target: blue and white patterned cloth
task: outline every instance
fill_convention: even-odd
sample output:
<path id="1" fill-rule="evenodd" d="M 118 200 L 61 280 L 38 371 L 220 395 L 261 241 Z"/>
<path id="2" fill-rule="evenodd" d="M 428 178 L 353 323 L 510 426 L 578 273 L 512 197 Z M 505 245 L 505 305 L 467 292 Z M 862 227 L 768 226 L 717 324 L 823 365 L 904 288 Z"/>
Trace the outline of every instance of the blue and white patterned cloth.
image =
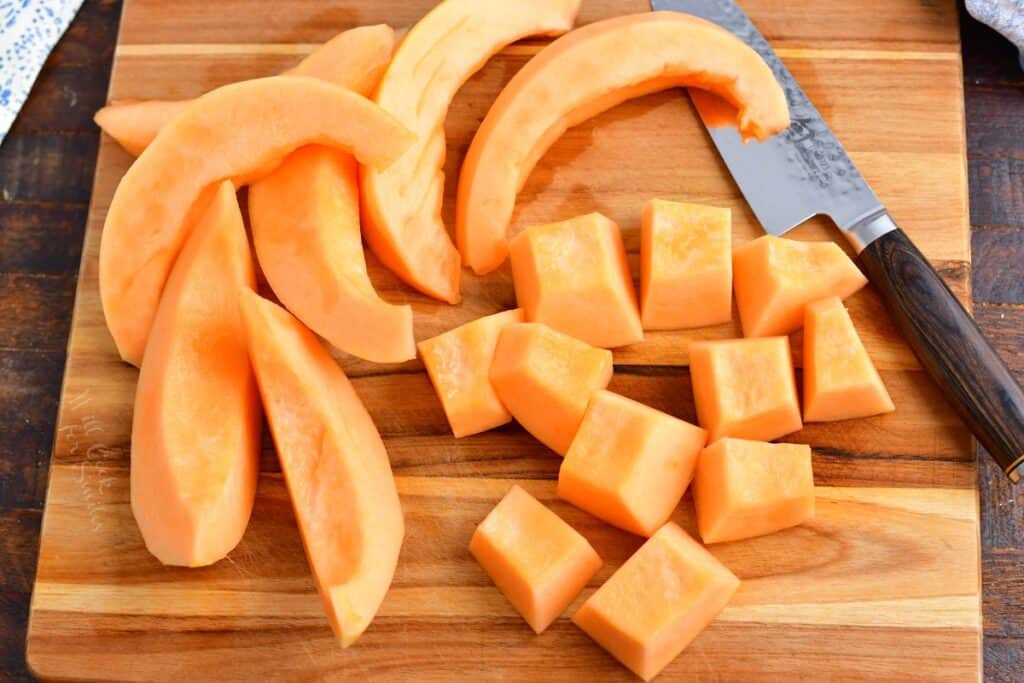
<path id="1" fill-rule="evenodd" d="M 83 0 L 0 0 L 0 144 L 4 138 L 27 97 L 44 63 L 55 45 L 67 28 Z"/>

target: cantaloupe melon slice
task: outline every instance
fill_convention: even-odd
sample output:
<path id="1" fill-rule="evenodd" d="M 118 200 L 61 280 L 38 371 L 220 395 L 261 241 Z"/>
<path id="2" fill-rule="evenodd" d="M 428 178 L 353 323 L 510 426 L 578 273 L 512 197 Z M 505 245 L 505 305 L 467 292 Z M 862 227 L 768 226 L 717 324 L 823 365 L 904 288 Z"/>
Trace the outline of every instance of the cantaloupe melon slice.
<path id="1" fill-rule="evenodd" d="M 601 390 L 592 395 L 580 426 L 561 466 L 558 479 L 558 496 L 616 527 L 648 537 L 667 522 L 692 479 L 698 456 L 706 441 L 706 431 L 665 413 L 609 391 Z"/>
<path id="2" fill-rule="evenodd" d="M 768 534 L 800 524 L 814 516 L 814 486 L 810 445 L 777 444 L 728 438 L 724 438 L 707 447 L 700 455 L 692 488 L 701 538 L 706 543 L 726 542 Z"/>
<path id="3" fill-rule="evenodd" d="M 392 305 L 380 299 L 368 277 L 360 231 L 358 177 L 357 164 L 350 154 L 313 144 L 293 152 L 274 171 L 251 185 L 249 192 L 249 211 L 255 250 L 266 279 L 283 305 L 306 325 L 337 348 L 361 358 L 380 363 L 402 362 L 415 357 L 412 308 L 408 305 Z"/>
<path id="4" fill-rule="evenodd" d="M 374 423 L 343 372 L 316 337 L 283 309 L 246 289 L 240 295 L 252 362 L 310 566 L 332 628 L 343 646 L 349 646 L 370 624 L 392 581 L 404 533 L 404 522 L 388 456 Z"/>
<path id="5" fill-rule="evenodd" d="M 367 170 L 362 177 L 367 241 L 383 263 L 410 285 L 431 296 L 452 303 L 459 302 L 460 260 L 441 219 L 441 207 L 444 183 L 442 169 L 445 156 L 444 119 L 453 96 L 460 86 L 502 47 L 529 35 L 557 35 L 571 29 L 581 0 L 444 0 L 409 30 L 382 79 L 375 100 L 419 136 L 417 143 L 394 165 L 385 170 Z"/>
<path id="6" fill-rule="evenodd" d="M 701 426 L 708 430 L 708 443 L 727 436 L 758 440 L 771 440 L 801 429 L 802 425 L 788 337 L 771 337 L 767 338 L 696 342 L 690 345 L 690 369 L 698 419 Z"/>
<path id="7" fill-rule="evenodd" d="M 895 406 L 866 350 L 842 301 L 837 296 L 807 304 L 805 309 L 803 366 L 804 370 L 804 421 L 830 421 L 866 417 L 895 411 Z"/>
<path id="8" fill-rule="evenodd" d="M 139 375 L 132 426 L 130 485 L 132 510 L 148 550 L 164 564 L 187 566 L 209 565 L 226 556 L 240 541 L 252 510 L 258 474 L 261 427 L 259 399 L 249 360 L 237 294 L 239 288 L 255 286 L 255 274 L 245 229 L 232 184 L 223 182 L 175 264 L 157 314 Z"/>
<path id="9" fill-rule="evenodd" d="M 99 286 L 106 321 L 122 359 L 134 364 L 140 362 L 158 302 L 169 271 L 209 190 L 222 180 L 231 179 L 239 186 L 273 169 L 287 154 L 306 144 L 318 143 L 352 152 L 360 162 L 385 168 L 409 146 L 413 134 L 379 107 L 359 95 L 310 78 L 274 77 L 228 85 L 200 97 L 168 124 L 122 178 L 112 200 L 103 229 L 99 258 Z"/>
<path id="10" fill-rule="evenodd" d="M 456 438 L 479 433 L 505 424 L 513 420 L 512 416 L 501 402 L 490 381 L 489 373 L 500 333 L 509 324 L 524 322 L 521 308 L 482 317 L 418 344 L 419 351 L 452 430 Z"/>
<path id="11" fill-rule="evenodd" d="M 833 242 L 805 242 L 766 235 L 735 249 L 733 257 L 734 289 L 744 335 L 748 337 L 772 336 L 792 333 L 799 329 L 803 322 L 804 307 L 809 302 L 831 296 L 846 298 L 867 284 L 867 279 L 841 248 Z"/>
<path id="12" fill-rule="evenodd" d="M 470 551 L 509 601 L 537 634 L 541 633 L 561 615 L 601 566 L 602 560 L 587 540 L 556 514 L 518 486 L 513 486 L 475 530 L 469 545 Z"/>
<path id="13" fill-rule="evenodd" d="M 395 41 L 394 31 L 389 26 L 382 24 L 353 28 L 339 34 L 318 48 L 285 74 L 317 78 L 366 96 L 372 93 L 391 58 Z M 151 143 L 161 128 L 188 105 L 193 100 L 146 100 L 142 101 L 115 101 L 100 109 L 94 117 L 96 124 L 130 153 L 137 156 Z"/>
<path id="14" fill-rule="evenodd" d="M 513 239 L 510 246 L 512 272 L 517 301 L 529 321 L 540 322 L 595 346 L 610 348 L 642 341 L 643 333 L 626 255 L 618 225 L 599 213 L 592 213 L 556 223 L 533 226 Z"/>
<path id="15" fill-rule="evenodd" d="M 708 22 L 679 12 L 648 12 L 595 22 L 569 33 L 546 47 L 518 72 L 495 101 L 475 136 L 462 167 L 458 191 L 456 235 L 464 263 L 478 273 L 486 273 L 501 265 L 507 254 L 506 235 L 513 212 L 516 196 L 536 163 L 564 131 L 628 99 L 671 87 L 688 86 L 708 89 L 733 103 L 739 110 L 738 124 L 743 134 L 764 138 L 789 126 L 788 109 L 784 93 L 767 65 L 754 51 L 730 33 Z"/>
<path id="16" fill-rule="evenodd" d="M 711 326 L 729 322 L 732 315 L 732 286 L 731 213 L 729 209 L 654 199 L 644 205 L 641 228 L 641 319 L 645 330 L 667 330 Z"/>
<path id="17" fill-rule="evenodd" d="M 611 351 L 594 347 L 540 323 L 517 323 L 507 325 L 500 334 L 490 371 L 490 380 L 501 402 L 519 423 L 536 438 L 560 455 L 566 454 L 578 429 L 591 396 L 594 392 L 607 386 L 614 370 Z"/>
<path id="18" fill-rule="evenodd" d="M 650 681 L 690 644 L 718 615 L 727 604 L 739 586 L 739 579 L 713 556 L 671 521 L 656 532 L 588 599 L 572 618 L 579 627 L 643 680 Z"/>

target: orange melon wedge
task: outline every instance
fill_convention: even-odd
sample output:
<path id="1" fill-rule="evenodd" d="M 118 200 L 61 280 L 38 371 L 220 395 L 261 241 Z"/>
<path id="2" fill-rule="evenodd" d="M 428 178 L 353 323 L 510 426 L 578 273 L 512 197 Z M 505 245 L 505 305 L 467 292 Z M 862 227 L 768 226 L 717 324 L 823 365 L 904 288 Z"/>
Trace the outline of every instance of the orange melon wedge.
<path id="1" fill-rule="evenodd" d="M 285 74 L 314 77 L 367 96 L 371 94 L 391 58 L 395 41 L 394 31 L 389 26 L 382 24 L 353 28 L 339 34 L 318 48 Z M 130 153 L 138 156 L 153 140 L 161 129 L 193 100 L 146 100 L 113 102 L 99 110 L 94 118 L 97 125 Z"/>
<path id="2" fill-rule="evenodd" d="M 751 337 L 783 335 L 796 331 L 802 325 L 805 305 L 815 300 L 831 296 L 846 298 L 867 284 L 867 279 L 842 249 L 834 242 L 804 242 L 766 235 L 735 249 L 733 256 L 734 288 L 744 336 Z"/>
<path id="3" fill-rule="evenodd" d="M 392 167 L 364 172 L 363 189 L 367 241 L 382 262 L 407 283 L 430 296 L 452 303 L 459 302 L 460 258 L 442 222 L 441 209 L 444 183 L 442 169 L 445 156 L 444 119 L 453 96 L 460 86 L 502 47 L 529 35 L 556 35 L 571 29 L 581 0 L 443 0 L 408 32 L 398 49 L 381 82 L 375 100 L 419 136 L 416 144 Z"/>
<path id="4" fill-rule="evenodd" d="M 202 216 L 175 265 L 159 307 L 139 375 L 132 426 L 130 485 L 132 510 L 148 550 L 164 564 L 194 567 L 211 564 L 226 556 L 240 541 L 252 511 L 258 475 L 261 421 L 256 382 L 250 366 L 237 295 L 239 287 L 255 286 L 255 274 L 245 229 L 233 186 L 227 181 L 220 186 L 210 206 Z"/>
<path id="5" fill-rule="evenodd" d="M 372 419 L 343 372 L 310 331 L 283 309 L 246 289 L 240 295 L 252 362 L 312 573 L 332 627 L 342 646 L 348 646 L 365 632 L 391 584 L 404 534 L 404 521 L 386 450 Z"/>
<path id="6" fill-rule="evenodd" d="M 200 97 L 167 125 L 123 177 L 113 197 L 103 229 L 99 258 L 99 285 L 105 319 L 121 357 L 134 365 L 140 362 L 155 311 L 169 271 L 189 231 L 202 198 L 219 180 L 232 179 L 238 186 L 272 170 L 287 154 L 306 144 L 317 143 L 349 151 L 363 164 L 385 167 L 401 155 L 412 141 L 412 134 L 391 116 L 360 95 L 312 79 L 296 77 L 272 77 L 228 85 Z"/>
<path id="7" fill-rule="evenodd" d="M 462 167 L 458 191 L 456 235 L 464 263 L 480 274 L 496 269 L 507 257 L 507 233 L 517 195 L 536 163 L 564 131 L 628 99 L 667 88 L 685 86 L 705 88 L 733 103 L 738 108 L 738 124 L 743 134 L 764 138 L 789 126 L 788 109 L 784 93 L 772 73 L 757 53 L 731 34 L 709 22 L 677 12 L 648 12 L 595 22 L 567 34 L 546 47 L 518 72 L 497 98 L 475 136 Z"/>
<path id="8" fill-rule="evenodd" d="M 704 548 L 671 521 L 656 532 L 588 599 L 572 618 L 580 628 L 643 680 L 650 681 L 690 644 L 723 610 L 739 586 L 739 579 Z"/>
<path id="9" fill-rule="evenodd" d="M 805 311 L 804 334 L 804 421 L 832 421 L 865 417 L 894 411 L 895 407 L 891 398 L 867 352 L 842 301 L 837 296 L 807 304 Z"/>
<path id="10" fill-rule="evenodd" d="M 536 633 L 541 633 L 561 615 L 601 566 L 602 560 L 585 538 L 553 512 L 520 487 L 514 485 L 474 531 L 469 547 L 470 551 L 505 596 Z"/>

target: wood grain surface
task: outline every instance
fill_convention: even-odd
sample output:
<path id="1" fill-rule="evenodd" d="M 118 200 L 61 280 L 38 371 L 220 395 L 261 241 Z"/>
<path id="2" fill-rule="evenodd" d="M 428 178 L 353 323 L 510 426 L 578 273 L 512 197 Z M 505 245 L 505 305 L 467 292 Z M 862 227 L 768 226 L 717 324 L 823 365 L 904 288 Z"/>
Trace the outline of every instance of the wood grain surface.
<path id="1" fill-rule="evenodd" d="M 728 671 L 739 681 L 792 675 L 796 671 L 819 674 L 827 667 L 846 661 L 845 674 L 877 677 L 904 665 L 917 677 L 962 680 L 975 645 L 951 645 L 960 632 L 972 632 L 964 595 L 950 601 L 934 593 L 933 579 L 919 567 L 934 562 L 957 571 L 946 572 L 955 591 L 973 573 L 976 590 L 977 566 L 952 557 L 943 544 L 964 542 L 964 510 L 973 510 L 974 473 L 970 445 L 954 416 L 938 402 L 931 387 L 902 348 L 892 343 L 881 320 L 877 340 L 868 343 L 902 408 L 908 398 L 908 422 L 803 431 L 798 436 L 816 447 L 815 462 L 824 508 L 838 506 L 836 515 L 823 514 L 805 537 L 771 537 L 789 552 L 769 551 L 765 546 L 721 546 L 719 554 L 747 580 L 742 599 L 669 672 L 684 675 L 701 671 L 701 664 Z M 64 536 L 75 558 L 48 566 L 45 553 L 39 579 L 53 589 L 37 589 L 58 608 L 38 611 L 32 623 L 57 625 L 63 643 L 51 650 L 62 666 L 106 652 L 108 665 L 93 675 L 80 668 L 63 675 L 109 678 L 120 665 L 122 678 L 148 674 L 145 663 L 128 660 L 135 643 L 144 643 L 162 671 L 182 671 L 168 667 L 160 653 L 189 650 L 195 662 L 221 665 L 229 652 L 259 653 L 264 672 L 277 659 L 308 660 L 302 641 L 326 646 L 325 627 L 296 548 L 297 541 L 269 449 L 256 521 L 232 567 L 227 564 L 199 572 L 212 574 L 187 579 L 207 585 L 175 596 L 171 585 L 181 584 L 165 573 L 141 549 L 123 497 L 126 422 L 118 407 L 130 404 L 131 373 L 104 359 L 101 343 L 86 354 L 76 353 L 77 331 L 70 348 L 69 381 L 85 366 L 96 366 L 98 374 L 84 376 L 80 386 L 91 391 L 75 400 L 69 386 L 54 455 L 53 489 L 63 502 L 52 509 L 64 511 L 83 537 Z M 361 670 L 395 674 L 399 662 L 438 661 L 440 657 L 454 668 L 436 669 L 438 676 L 495 672 L 495 663 L 476 651 L 495 642 L 520 657 L 527 678 L 564 671 L 567 646 L 580 662 L 603 670 L 619 672 L 605 656 L 566 624 L 560 624 L 546 642 L 523 634 L 519 624 L 464 553 L 464 541 L 454 542 L 459 533 L 465 536 L 510 480 L 528 480 L 527 485 L 544 497 L 551 495 L 549 480 L 557 464 L 516 429 L 456 444 L 445 435 L 440 407 L 430 401 L 429 385 L 415 364 L 390 377 L 380 374 L 380 368 L 346 363 L 385 433 L 400 475 L 411 532 L 405 553 L 409 558 L 382 616 L 361 645 L 368 651 L 350 661 Z M 5 249 L 0 250 L 2 296 L 10 299 L 0 330 L 11 343 L 4 347 L 4 367 L 11 369 L 10 392 L 5 392 L 5 426 L 19 413 L 31 410 L 45 426 L 60 373 L 62 325 L 71 296 L 62 293 L 73 282 L 73 266 L 59 264 L 69 256 L 32 232 L 33 226 L 59 224 L 73 241 L 75 219 L 81 220 L 88 183 L 74 181 L 76 168 L 88 168 L 90 160 L 75 161 L 78 147 L 46 141 L 55 122 L 43 120 L 40 130 L 26 130 L 22 119 L 8 143 L 16 142 L 17 154 L 0 154 L 5 186 L 9 184 L 8 169 L 35 173 L 36 184 L 20 183 L 14 202 L 0 204 Z M 748 9 L 773 41 L 783 47 L 784 58 L 798 72 L 797 61 L 810 63 L 801 78 L 814 99 L 840 102 L 825 112 L 881 194 L 897 193 L 899 180 L 906 195 L 915 184 L 881 165 L 878 171 L 867 170 L 871 152 L 885 154 L 886 135 L 865 133 L 858 144 L 851 142 L 861 134 L 838 121 L 869 121 L 852 107 L 858 102 L 851 94 L 846 105 L 833 83 L 811 83 L 829 64 L 840 70 L 846 62 L 862 62 L 883 77 L 899 56 L 899 68 L 925 64 L 952 66 L 951 94 L 935 96 L 948 106 L 917 99 L 911 115 L 927 122 L 927 106 L 936 107 L 935 116 L 949 118 L 949 101 L 959 101 L 959 64 L 954 8 L 914 3 L 862 3 L 844 13 L 870 11 L 878 25 L 877 38 L 861 30 L 854 39 L 841 34 L 838 26 L 827 21 L 799 21 L 788 13 L 804 11 L 801 5 L 793 7 L 774 2 L 747 2 Z M 629 210 L 630 196 L 645 188 L 630 176 L 652 172 L 651 193 L 670 193 L 672 197 L 729 202 L 729 182 L 725 193 L 712 194 L 724 177 L 712 156 L 664 168 L 697 188 L 673 187 L 671 176 L 651 171 L 642 143 L 615 147 L 615 128 L 643 130 L 648 116 L 665 116 L 673 128 L 657 130 L 688 156 L 701 154 L 700 132 L 686 106 L 669 115 L 660 111 L 681 103 L 665 96 L 644 99 L 643 107 L 620 118 L 615 111 L 589 125 L 574 148 L 570 138 L 553 150 L 531 181 L 536 196 L 521 210 L 522 221 L 538 210 L 537 218 L 560 208 L 560 199 L 569 210 L 590 201 L 592 207 L 604 206 L 630 231 L 639 221 Z M 267 74 L 345 25 L 345 13 L 325 9 L 322 3 L 295 3 L 295 10 L 277 21 L 233 16 L 228 35 L 208 7 L 198 2 L 179 3 L 177 19 L 190 29 L 160 34 L 151 13 L 160 11 L 160 2 L 129 4 L 122 39 L 121 70 L 129 59 L 177 59 L 189 76 L 182 79 L 179 69 L 162 96 L 195 94 L 191 79 L 231 80 L 237 63 L 272 56 Z M 1014 296 L 1012 288 L 997 286 L 997 277 L 1015 281 L 1007 272 L 1020 262 L 1008 258 L 1022 242 L 1012 226 L 1024 222 L 1022 204 L 1006 208 L 1011 164 L 982 149 L 972 156 L 971 191 L 990 193 L 980 210 L 1005 219 L 975 233 L 975 250 L 981 260 L 973 278 L 976 296 L 980 290 L 993 293 L 977 309 L 982 328 L 996 332 L 1015 372 L 1024 370 L 1019 353 L 1021 313 L 999 297 Z M 46 428 L 23 429 L 42 449 L 35 465 L 19 443 L 12 460 L 3 459 L 3 493 L 17 495 L 11 502 L 4 498 L 0 559 L 11 558 L 16 573 L 0 577 L 0 633 L 18 638 L 28 584 L 32 575 L 33 542 L 18 542 L 37 530 L 41 486 L 31 487 L 7 476 L 9 462 L 39 483 L 45 476 Z M 615 389 L 693 418 L 683 354 L 668 341 L 651 345 L 652 361 L 644 358 L 642 349 L 624 354 Z M 910 591 L 907 596 L 850 597 L 866 588 L 850 577 L 870 565 L 828 567 L 835 558 L 817 568 L 767 566 L 771 557 L 800 556 L 811 550 L 825 555 L 816 537 L 833 528 L 839 549 L 860 548 L 876 574 L 888 576 L 884 585 Z M 991 481 L 995 495 L 985 494 L 986 580 L 1000 568 L 1012 566 L 1021 544 L 1018 519 L 995 515 L 996 505 L 1005 507 L 1017 498 L 1005 484 L 983 467 L 982 482 Z M 989 599 L 986 674 L 1010 681 L 1021 650 L 1015 625 L 1013 600 Z M 971 288 L 964 228 L 956 242 L 917 234 L 911 196 L 900 196 L 910 203 L 894 211 L 932 259 L 939 259 L 944 275 L 962 298 Z M 613 566 L 626 556 L 630 539 L 556 503 L 594 541 Z M 816 586 L 823 568 L 830 577 L 824 594 L 794 594 L 778 584 L 780 574 L 797 577 L 809 571 Z M 575 177 L 589 182 L 595 168 L 616 170 L 623 176 L 589 198 L 570 182 Z M 116 6 L 87 2 L 85 21 L 107 27 L 108 41 Z M 917 208 L 953 226 L 948 196 L 935 189 L 930 205 Z M 911 528 L 941 527 L 940 547 L 908 545 L 909 553 L 882 553 L 916 541 L 924 534 Z M 890 142 L 896 159 L 924 154 L 920 169 L 929 170 L 927 146 Z M 78 59 L 99 38 L 95 27 L 91 35 L 70 35 L 69 59 Z M 980 77 L 1012 86 L 1012 65 L 983 67 Z M 106 166 L 126 163 L 106 145 L 97 179 L 97 207 L 106 191 L 99 187 Z M 1006 591 L 998 595 L 1014 596 L 1013 574 L 1005 570 L 986 587 Z M 6 651 L 0 651 L 0 673 L 24 671 Z M 63 275 L 63 289 L 57 284 L 31 286 L 35 274 Z M 357 650 L 323 655 L 321 674 Z M 919 17 L 911 30 L 895 35 L 892 26 L 899 17 Z M 195 650 L 196 638 L 212 636 L 226 649 Z M 476 81 L 456 101 L 456 122 L 460 113 L 478 111 L 465 101 Z M 152 596 L 167 600 L 168 617 L 152 613 Z M 385 656 L 396 640 L 409 639 L 409 652 Z M 119 562 L 97 548 L 95 533 L 105 543 L 113 543 Z M 417 297 L 397 287 L 387 290 L 387 278 L 377 280 L 389 296 Z M 898 640 L 905 650 L 896 664 L 886 641 Z M 22 235 L 26 250 L 7 248 L 7 235 Z M 451 157 L 460 157 L 469 137 L 452 140 Z M 507 280 L 484 291 L 491 298 L 505 296 Z M 914 79 L 938 89 L 937 77 L 922 71 Z M 520 45 L 498 59 L 520 57 L 535 48 Z M 63 82 L 52 75 L 62 64 L 60 50 L 46 78 L 53 78 L 53 88 Z M 706 178 L 679 167 L 697 167 L 711 161 Z M 950 152 L 936 147 L 935 173 L 944 174 L 940 159 Z M 870 296 L 858 315 L 858 320 L 873 311 Z M 81 634 L 95 631 L 103 642 L 89 643 Z M 299 638 L 285 637 L 293 624 L 305 635 Z M 952 629 L 934 627 L 937 620 L 962 625 Z M 466 477 L 486 477 L 467 491 Z M 675 139 L 678 127 L 693 126 L 687 135 Z M 838 71 L 848 83 L 858 69 Z M 998 102 L 983 109 L 998 118 Z M 892 534 L 878 520 L 895 520 Z M 269 570 L 269 563 L 281 562 L 281 574 Z M 138 27 L 135 42 L 128 41 L 130 27 Z M 89 307 L 80 295 L 77 315 Z M 238 617 L 249 606 L 258 616 Z M 945 138 L 963 141 L 960 129 Z M 89 245 L 82 274 L 89 274 Z M 444 539 L 445 543 L 415 544 L 418 541 Z M 681 520 L 686 525 L 689 504 L 684 505 Z M 231 603 L 236 588 L 246 595 Z M 992 63 L 1006 54 L 984 55 Z M 149 88 L 157 76 L 136 85 Z M 867 449 L 862 444 L 879 443 L 879 449 Z M 371 21 L 361 13 L 354 21 Z M 996 176 L 992 186 L 982 178 Z"/>

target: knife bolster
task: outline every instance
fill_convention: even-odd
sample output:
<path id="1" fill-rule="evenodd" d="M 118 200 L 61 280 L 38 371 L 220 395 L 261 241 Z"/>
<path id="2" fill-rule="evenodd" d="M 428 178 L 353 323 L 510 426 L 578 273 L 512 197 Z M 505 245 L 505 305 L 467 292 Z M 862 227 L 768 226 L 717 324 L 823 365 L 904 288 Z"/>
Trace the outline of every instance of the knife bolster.
<path id="1" fill-rule="evenodd" d="M 853 247 L 856 254 L 860 254 L 866 247 L 884 235 L 897 229 L 897 225 L 886 211 L 882 210 L 871 214 L 859 220 L 849 227 L 842 230 L 844 234 Z"/>

